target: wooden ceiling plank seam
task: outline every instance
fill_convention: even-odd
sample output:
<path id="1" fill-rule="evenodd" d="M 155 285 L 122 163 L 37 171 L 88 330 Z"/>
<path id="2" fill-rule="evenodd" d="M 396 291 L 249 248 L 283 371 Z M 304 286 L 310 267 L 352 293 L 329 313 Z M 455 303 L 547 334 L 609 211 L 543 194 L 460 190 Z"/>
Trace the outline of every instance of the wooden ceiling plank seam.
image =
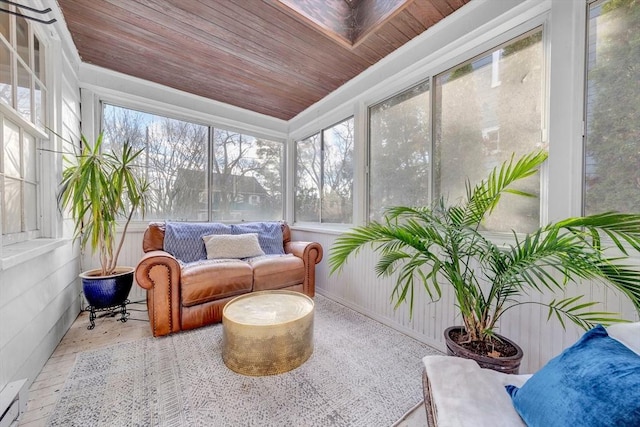
<path id="1" fill-rule="evenodd" d="M 387 40 L 389 53 L 390 53 L 410 40 L 404 33 L 400 31 L 390 22 L 384 28 L 375 33 Z"/>
<path id="2" fill-rule="evenodd" d="M 408 7 L 414 17 L 425 26 L 430 27 L 441 20 L 443 16 L 432 4 L 431 0 L 417 0 Z"/>
<path id="3" fill-rule="evenodd" d="M 341 0 L 276 0 L 272 3 L 281 7 L 282 11 L 305 23 L 312 29 L 341 44 L 348 49 L 352 47 L 351 27 L 350 22 L 352 10 L 351 5 Z"/>
<path id="4" fill-rule="evenodd" d="M 426 30 L 428 28 L 426 26 L 421 24 L 412 14 L 405 10 L 402 14 L 400 14 L 388 23 L 394 26 L 397 30 L 401 32 L 410 39 L 412 39 L 416 37 Z"/>
<path id="5" fill-rule="evenodd" d="M 382 58 L 384 58 L 387 54 L 391 52 L 391 47 L 388 40 L 384 38 L 383 39 L 379 33 L 372 33 L 360 46 L 366 46 Z"/>
<path id="6" fill-rule="evenodd" d="M 430 0 L 430 2 L 441 14 L 444 17 L 454 12 L 456 10 L 450 5 L 448 0 Z"/>
<path id="7" fill-rule="evenodd" d="M 360 3 L 357 10 L 358 15 L 362 15 L 362 20 L 372 20 L 372 22 L 358 22 L 359 25 L 362 25 L 363 30 L 356 35 L 353 42 L 354 47 L 366 39 L 367 36 L 379 30 L 385 26 L 396 16 L 404 11 L 405 9 L 413 0 L 405 0 L 401 1 L 396 1 L 394 6 L 393 2 L 384 2 L 383 5 L 391 5 L 387 11 L 382 13 L 368 13 L 372 9 L 372 5 L 376 2 L 364 3 Z"/>
<path id="8" fill-rule="evenodd" d="M 448 2 L 452 10 L 455 11 L 463 6 L 469 2 L 471 0 L 448 0 Z"/>

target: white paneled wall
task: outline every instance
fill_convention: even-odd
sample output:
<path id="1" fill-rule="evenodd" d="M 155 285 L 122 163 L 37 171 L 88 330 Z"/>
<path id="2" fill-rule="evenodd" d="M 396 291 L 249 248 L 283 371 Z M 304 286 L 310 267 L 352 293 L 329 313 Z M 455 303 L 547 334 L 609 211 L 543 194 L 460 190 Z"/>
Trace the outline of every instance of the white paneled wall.
<path id="1" fill-rule="evenodd" d="M 2 287 L 0 294 L 0 324 L 4 326 L 0 337 L 0 389 L 10 381 L 25 378 L 32 382 L 79 312 L 79 284 L 77 278 L 79 263 L 71 244 L 66 244 L 23 263 L 0 272 Z"/>

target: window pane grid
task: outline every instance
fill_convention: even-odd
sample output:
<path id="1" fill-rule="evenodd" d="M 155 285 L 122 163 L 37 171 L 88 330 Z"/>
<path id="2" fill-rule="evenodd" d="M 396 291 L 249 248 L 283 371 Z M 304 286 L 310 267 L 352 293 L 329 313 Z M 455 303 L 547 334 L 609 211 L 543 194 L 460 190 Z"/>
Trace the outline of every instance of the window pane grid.
<path id="1" fill-rule="evenodd" d="M 4 42 L 0 42 L 0 101 L 5 102 L 8 106 L 13 106 L 13 77 L 14 73 L 13 68 L 12 54 L 10 49 Z"/>
<path id="2" fill-rule="evenodd" d="M 539 28 L 464 62 L 370 108 L 369 115 L 369 220 L 380 220 L 386 208 L 393 206 L 429 206 L 435 197 L 443 197 L 446 204 L 455 204 L 465 196 L 467 178 L 472 185 L 484 178 L 491 169 L 513 156 L 517 157 L 545 147 L 541 142 L 543 110 L 543 64 L 542 29 Z M 529 231 L 538 227 L 540 220 L 540 202 L 538 198 L 518 198 L 507 195 L 508 201 L 501 204 L 483 225 L 489 231 Z M 534 176 L 529 178 L 519 189 L 535 195 L 540 195 L 540 177 Z"/>
<path id="3" fill-rule="evenodd" d="M 295 203 L 295 221 L 321 222 L 320 211 L 321 165 L 321 144 L 320 133 L 298 142 L 296 145 L 296 156 Z"/>
<path id="4" fill-rule="evenodd" d="M 2 210 L 2 235 L 11 237 L 7 242 L 17 242 L 31 237 L 29 233 L 38 230 L 38 214 L 39 210 L 38 201 L 38 184 L 37 174 L 38 168 L 36 148 L 36 138 L 29 134 L 17 124 L 2 118 L 2 156 L 0 160 L 0 183 L 3 195 L 1 202 Z"/>
<path id="5" fill-rule="evenodd" d="M 353 118 L 349 118 L 303 140 L 296 142 L 295 163 L 295 194 L 294 209 L 296 222 L 309 222 L 347 224 L 353 222 L 353 166 L 354 124 Z"/>
<path id="6" fill-rule="evenodd" d="M 437 166 L 435 180 L 435 190 L 451 204 L 465 196 L 467 179 L 473 184 L 484 178 L 491 169 L 514 156 L 517 157 L 545 147 L 541 144 L 543 67 L 542 30 L 538 29 L 514 40 L 435 77 L 436 102 L 434 128 Z M 537 228 L 540 222 L 540 199 L 505 195 L 504 200 L 483 224 L 490 231 L 508 231 L 513 230 L 527 232 Z M 518 189 L 534 195 L 540 195 L 540 179 L 537 175 L 521 182 Z"/>
<path id="7" fill-rule="evenodd" d="M 587 41 L 587 69 L 585 109 L 586 132 L 584 152 L 583 207 L 585 214 L 595 214 L 609 211 L 630 212 L 640 212 L 640 125 L 640 106 L 638 102 L 640 98 L 640 68 L 639 33 L 637 29 L 640 25 L 640 4 L 627 0 L 592 3 L 589 7 Z"/>
<path id="8" fill-rule="evenodd" d="M 283 218 L 282 179 L 284 144 L 234 132 L 121 107 L 105 104 L 103 110 L 104 149 L 120 151 L 124 141 L 129 141 L 135 148 L 143 150 L 138 160 L 141 170 L 151 187 L 145 219 L 165 219 L 185 221 L 223 221 L 278 220 Z"/>
<path id="9" fill-rule="evenodd" d="M 5 22 L 0 21 L 0 26 L 3 32 L 4 39 L 0 39 L 0 101 L 14 108 L 22 118 L 33 123 L 42 129 L 46 127 L 45 119 L 46 89 L 44 69 L 45 49 L 31 29 L 31 23 L 23 18 L 1 13 Z M 11 32 L 15 33 L 15 37 L 10 37 Z"/>
<path id="10" fill-rule="evenodd" d="M 408 90 L 371 107 L 369 111 L 370 135 L 369 159 L 370 165 L 369 192 L 369 217 L 372 221 L 381 219 L 385 208 L 400 205 L 416 206 L 428 204 L 431 184 L 431 139 L 429 130 L 430 106 L 429 81 L 426 81 Z"/>

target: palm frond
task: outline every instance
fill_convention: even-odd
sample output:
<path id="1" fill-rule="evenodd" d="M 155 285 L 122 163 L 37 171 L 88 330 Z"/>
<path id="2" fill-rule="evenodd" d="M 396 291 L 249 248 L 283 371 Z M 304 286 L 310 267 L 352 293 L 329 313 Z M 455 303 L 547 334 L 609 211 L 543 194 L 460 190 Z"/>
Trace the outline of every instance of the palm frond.
<path id="1" fill-rule="evenodd" d="M 548 155 L 547 151 L 538 151 L 522 157 L 518 160 L 514 162 L 514 155 L 510 160 L 495 168 L 490 172 L 487 178 L 483 180 L 474 187 L 467 183 L 467 202 L 465 208 L 465 219 L 464 223 L 468 225 L 475 225 L 481 223 L 485 216 L 493 211 L 503 193 L 508 191 L 513 193 L 519 191 L 508 187 L 515 182 L 530 176 L 536 173 L 543 162 L 547 159 Z M 527 193 L 521 192 L 524 195 L 533 196 Z"/>
<path id="2" fill-rule="evenodd" d="M 557 300 L 553 299 L 550 303 L 542 305 L 547 305 L 549 309 L 547 319 L 548 320 L 555 316 L 565 330 L 564 318 L 566 318 L 583 329 L 588 330 L 599 324 L 607 326 L 613 323 L 623 322 L 617 313 L 591 311 L 587 309 L 598 304 L 597 302 L 582 302 L 584 295 Z"/>
<path id="3" fill-rule="evenodd" d="M 614 288 L 629 298 L 640 314 L 640 268 L 625 263 L 631 248 L 640 253 L 640 215 L 611 212 L 582 217 L 568 218 L 539 228 L 525 235 L 513 234 L 513 243 L 499 245 L 480 231 L 480 223 L 494 210 L 503 194 L 532 197 L 528 192 L 512 187 L 515 182 L 534 175 L 547 158 L 547 152 L 535 152 L 517 159 L 512 158 L 492 170 L 486 179 L 474 186 L 467 182 L 467 200 L 458 205 L 446 206 L 444 198 L 440 198 L 430 207 L 395 206 L 387 209 L 383 220 L 354 228 L 338 237 L 332 247 L 329 262 L 331 273 L 339 272 L 352 254 L 356 254 L 365 246 L 369 246 L 380 255 L 375 267 L 378 276 L 397 275 L 391 298 L 397 307 L 407 301 L 412 315 L 416 281 L 420 282 L 432 300 L 441 298 L 443 285 L 451 286 L 457 306 L 470 333 L 480 339 L 491 334 L 499 318 L 509 309 L 524 304 L 540 304 L 549 307 L 549 318 L 556 317 L 564 327 L 566 319 L 586 329 L 595 323 L 610 323 L 616 321 L 615 313 L 591 311 L 595 302 L 583 302 L 582 297 L 555 299 L 550 303 L 522 302 L 522 297 L 531 293 L 563 293 L 569 282 L 595 281 Z"/>

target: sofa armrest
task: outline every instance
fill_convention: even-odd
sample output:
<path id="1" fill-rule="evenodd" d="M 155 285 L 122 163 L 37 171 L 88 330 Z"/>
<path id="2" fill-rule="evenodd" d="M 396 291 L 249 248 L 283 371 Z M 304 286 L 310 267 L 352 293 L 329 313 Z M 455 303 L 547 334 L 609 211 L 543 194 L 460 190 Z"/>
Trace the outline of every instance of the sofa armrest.
<path id="1" fill-rule="evenodd" d="M 315 242 L 293 241 L 286 243 L 284 247 L 285 253 L 289 253 L 303 259 L 306 265 L 308 263 L 312 265 L 318 264 L 322 260 L 323 254 L 323 248 L 319 243 Z"/>
<path id="2" fill-rule="evenodd" d="M 152 332 L 154 336 L 166 335 L 180 330 L 180 282 L 181 268 L 177 260 L 167 252 L 157 250 L 146 253 L 136 267 L 135 276 L 137 284 L 147 290 L 147 305 Z"/>
<path id="3" fill-rule="evenodd" d="M 305 267 L 305 277 L 303 285 L 303 292 L 310 297 L 315 296 L 315 265 L 321 261 L 323 256 L 323 247 L 317 242 L 292 241 L 285 243 L 284 247 L 285 253 L 291 254 L 302 259 Z"/>

